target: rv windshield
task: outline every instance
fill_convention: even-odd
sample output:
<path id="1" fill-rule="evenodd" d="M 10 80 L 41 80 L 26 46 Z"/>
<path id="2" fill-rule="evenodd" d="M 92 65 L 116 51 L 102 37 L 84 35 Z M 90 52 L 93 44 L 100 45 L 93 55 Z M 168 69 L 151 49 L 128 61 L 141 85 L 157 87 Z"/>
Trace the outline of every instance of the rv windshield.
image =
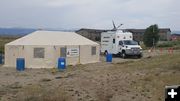
<path id="1" fill-rule="evenodd" d="M 125 40 L 124 43 L 124 45 L 138 45 L 138 42 L 131 40 Z"/>

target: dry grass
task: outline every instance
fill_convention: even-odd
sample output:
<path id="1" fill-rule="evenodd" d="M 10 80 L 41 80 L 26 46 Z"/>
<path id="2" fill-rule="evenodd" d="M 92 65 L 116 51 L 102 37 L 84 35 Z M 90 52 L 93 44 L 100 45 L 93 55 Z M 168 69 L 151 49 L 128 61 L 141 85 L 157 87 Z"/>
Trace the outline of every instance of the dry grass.
<path id="1" fill-rule="evenodd" d="M 0 36 L 0 53 L 4 53 L 4 46 L 5 44 L 14 40 L 20 37 L 7 37 L 9 36 L 4 37 Z"/>
<path id="2" fill-rule="evenodd" d="M 51 90 L 47 88 L 43 87 L 40 85 L 32 85 L 28 86 L 22 89 L 20 93 L 17 96 L 17 97 L 16 101 L 70 101 L 72 100 L 63 89 L 59 88 L 53 89 Z"/>
<path id="3" fill-rule="evenodd" d="M 124 64 L 123 64 L 120 66 L 118 65 L 120 64 L 115 64 L 116 69 L 118 67 L 122 67 L 121 70 L 122 71 L 130 73 L 136 72 L 143 73 L 143 75 L 134 76 L 137 82 L 133 84 L 133 89 L 138 92 L 143 96 L 153 101 L 160 101 L 164 100 L 164 92 L 165 86 L 170 85 L 176 85 L 180 84 L 180 53 L 176 53 L 178 54 L 168 55 L 164 55 L 156 57 L 149 59 L 145 59 L 135 62 Z M 126 68 L 123 68 L 124 67 Z"/>
<path id="4" fill-rule="evenodd" d="M 176 85 L 180 84 L 180 53 L 177 52 L 172 55 L 166 54 L 168 55 L 152 56 L 151 58 L 147 58 L 139 59 L 135 61 L 131 60 L 123 62 L 117 63 L 103 63 L 105 62 L 100 63 L 84 65 L 72 66 L 68 66 L 64 72 L 60 72 L 56 69 L 52 69 L 46 70 L 38 70 L 43 73 L 36 72 L 36 77 L 33 79 L 40 77 L 35 81 L 31 83 L 30 81 L 31 85 L 23 85 L 22 82 L 26 82 L 27 79 L 23 79 L 26 81 L 19 81 L 19 83 L 13 83 L 8 87 L 0 90 L 0 97 L 7 96 L 6 91 L 11 92 L 15 92 L 11 94 L 18 93 L 12 101 L 79 101 L 80 98 L 83 101 L 87 100 L 86 96 L 88 96 L 88 101 L 94 100 L 95 101 L 139 101 L 160 101 L 164 100 L 165 86 L 168 85 Z M 31 74 L 27 73 L 24 77 L 24 73 L 16 77 L 18 78 L 28 78 Z M 7 77 L 9 75 L 4 75 Z M 45 76 L 45 74 L 49 74 Z"/>

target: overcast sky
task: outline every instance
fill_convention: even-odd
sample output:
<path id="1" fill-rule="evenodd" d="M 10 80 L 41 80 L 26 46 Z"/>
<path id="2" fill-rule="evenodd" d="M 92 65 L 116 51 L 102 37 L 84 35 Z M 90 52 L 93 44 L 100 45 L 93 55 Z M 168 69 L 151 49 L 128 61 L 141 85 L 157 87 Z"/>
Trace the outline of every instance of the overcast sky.
<path id="1" fill-rule="evenodd" d="M 123 22 L 124 26 L 121 28 L 145 28 L 152 24 L 157 24 L 161 27 L 171 28 L 173 30 L 180 30 L 180 0 L 0 0 L 0 27 L 14 27 L 37 28 L 62 28 L 66 29 L 79 28 L 95 28 L 108 29 L 112 28 L 112 20 L 114 20 L 117 25 Z"/>

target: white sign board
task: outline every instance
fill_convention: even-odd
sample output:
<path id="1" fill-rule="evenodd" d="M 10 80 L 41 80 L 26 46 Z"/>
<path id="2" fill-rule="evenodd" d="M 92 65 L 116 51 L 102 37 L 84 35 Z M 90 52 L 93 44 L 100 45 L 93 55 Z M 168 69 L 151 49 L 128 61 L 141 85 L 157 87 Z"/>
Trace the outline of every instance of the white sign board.
<path id="1" fill-rule="evenodd" d="M 79 48 L 68 48 L 67 51 L 67 57 L 79 57 Z"/>

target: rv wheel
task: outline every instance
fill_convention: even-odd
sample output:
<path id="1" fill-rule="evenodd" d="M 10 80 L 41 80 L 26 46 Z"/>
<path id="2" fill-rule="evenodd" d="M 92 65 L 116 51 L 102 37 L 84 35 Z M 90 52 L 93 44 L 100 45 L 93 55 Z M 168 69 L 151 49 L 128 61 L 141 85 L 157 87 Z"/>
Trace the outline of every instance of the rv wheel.
<path id="1" fill-rule="evenodd" d="M 137 56 L 139 57 L 137 58 L 142 58 L 142 54 L 141 54 Z"/>
<path id="2" fill-rule="evenodd" d="M 106 51 L 105 49 L 104 55 L 107 55 L 108 53 L 107 49 Z"/>
<path id="3" fill-rule="evenodd" d="M 122 55 L 122 59 L 123 57 L 125 60 L 126 56 L 125 52 L 122 52 L 121 57 Z"/>

